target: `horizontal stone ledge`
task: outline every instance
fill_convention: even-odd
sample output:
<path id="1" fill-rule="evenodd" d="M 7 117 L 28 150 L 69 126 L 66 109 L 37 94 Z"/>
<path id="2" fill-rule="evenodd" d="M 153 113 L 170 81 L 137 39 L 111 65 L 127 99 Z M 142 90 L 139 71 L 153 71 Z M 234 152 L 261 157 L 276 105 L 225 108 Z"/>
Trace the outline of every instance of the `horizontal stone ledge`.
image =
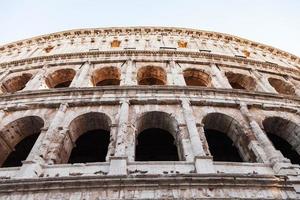
<path id="1" fill-rule="evenodd" d="M 240 187 L 247 188 L 251 187 L 278 188 L 286 189 L 290 188 L 292 190 L 291 184 L 283 177 L 279 177 L 264 175 L 232 175 L 210 174 L 193 174 L 189 175 L 164 175 L 157 176 L 153 175 L 127 176 L 128 177 L 120 176 L 86 176 L 64 177 L 40 178 L 22 179 L 0 180 L 0 193 L 17 192 L 42 191 L 55 190 L 60 188 L 69 189 L 77 189 L 89 187 L 90 188 L 119 188 L 120 186 L 125 187 L 161 187 L 176 187 L 180 186 L 195 187 L 231 187 Z"/>

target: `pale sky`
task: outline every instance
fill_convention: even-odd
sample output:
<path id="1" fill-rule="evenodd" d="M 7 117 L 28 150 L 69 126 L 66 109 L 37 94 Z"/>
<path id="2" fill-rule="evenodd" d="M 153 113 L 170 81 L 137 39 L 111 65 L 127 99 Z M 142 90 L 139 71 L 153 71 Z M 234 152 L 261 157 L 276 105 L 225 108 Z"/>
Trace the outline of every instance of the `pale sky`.
<path id="1" fill-rule="evenodd" d="M 84 28 L 93 28 L 119 26 L 162 26 L 183 27 L 227 33 L 273 46 L 294 54 L 300 57 L 300 0 L 104 0 L 0 0 L 0 45 L 10 42 L 44 34 L 71 29 Z"/>

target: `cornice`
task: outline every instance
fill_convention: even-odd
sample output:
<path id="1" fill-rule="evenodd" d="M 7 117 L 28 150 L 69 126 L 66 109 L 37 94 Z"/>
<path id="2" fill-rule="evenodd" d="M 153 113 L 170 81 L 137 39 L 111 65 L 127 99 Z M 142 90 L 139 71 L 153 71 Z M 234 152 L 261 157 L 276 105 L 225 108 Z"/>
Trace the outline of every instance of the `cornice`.
<path id="1" fill-rule="evenodd" d="M 39 108 L 57 108 L 63 102 L 72 107 L 108 105 L 119 105 L 120 100 L 124 98 L 128 99 L 132 105 L 142 105 L 146 104 L 163 105 L 167 104 L 170 105 L 180 104 L 179 98 L 187 98 L 191 101 L 192 105 L 199 106 L 233 107 L 238 107 L 242 101 L 250 106 L 266 110 L 274 110 L 294 113 L 298 112 L 300 99 L 299 97 L 290 95 L 284 95 L 261 92 L 252 92 L 248 91 L 218 88 L 211 88 L 187 86 L 103 86 L 101 87 L 65 88 L 55 89 L 50 89 L 30 91 L 22 91 L 11 94 L 4 94 L 0 95 L 0 108 L 9 111 L 25 110 Z M 103 92 L 114 94 L 120 94 L 120 97 L 103 97 Z M 154 96 L 151 97 L 140 95 L 151 92 Z"/>
<path id="2" fill-rule="evenodd" d="M 236 36 L 224 33 L 187 28 L 167 27 L 148 27 L 142 26 L 140 27 L 117 27 L 97 28 L 75 29 L 52 33 L 38 36 L 10 43 L 0 46 L 0 51 L 2 50 L 16 48 L 21 47 L 24 45 L 28 45 L 55 40 L 63 38 L 69 38 L 83 36 L 90 36 L 94 37 L 99 36 L 113 35 L 128 34 L 138 34 L 142 33 L 147 34 L 176 34 L 182 36 L 189 36 L 197 38 L 202 37 L 217 40 L 222 40 L 230 42 L 235 42 L 241 45 L 247 45 L 255 47 L 273 54 L 282 56 L 292 61 L 300 64 L 300 57 L 297 56 L 290 53 L 271 46 L 256 42 Z"/>

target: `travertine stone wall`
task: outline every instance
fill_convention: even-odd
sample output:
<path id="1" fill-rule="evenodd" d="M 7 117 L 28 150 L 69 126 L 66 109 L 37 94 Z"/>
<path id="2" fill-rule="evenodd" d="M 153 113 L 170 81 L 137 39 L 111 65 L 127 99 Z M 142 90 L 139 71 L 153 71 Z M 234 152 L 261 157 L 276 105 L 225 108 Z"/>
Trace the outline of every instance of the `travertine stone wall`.
<path id="1" fill-rule="evenodd" d="M 126 27 L 124 28 L 84 29 L 50 34 L 8 44 L 0 47 L 0 164 L 2 164 L 18 143 L 28 136 L 40 132 L 38 137 L 26 160 L 18 167 L 0 167 L 0 199 L 116 199 L 120 198 L 151 199 L 159 198 L 166 199 L 218 198 L 223 199 L 239 198 L 244 199 L 300 199 L 300 166 L 292 163 L 279 151 L 273 145 L 265 133 L 274 132 L 288 142 L 300 155 L 300 119 L 299 112 L 300 58 L 275 48 L 226 34 L 188 29 L 153 27 Z M 171 132 L 178 150 L 179 161 L 136 162 L 135 157 L 138 133 L 148 128 L 160 128 Z M 105 162 L 68 164 L 69 157 L 78 137 L 88 130 L 99 128 L 110 132 L 110 140 Z M 218 130 L 229 136 L 244 162 L 214 162 L 204 131 L 209 128 Z"/>

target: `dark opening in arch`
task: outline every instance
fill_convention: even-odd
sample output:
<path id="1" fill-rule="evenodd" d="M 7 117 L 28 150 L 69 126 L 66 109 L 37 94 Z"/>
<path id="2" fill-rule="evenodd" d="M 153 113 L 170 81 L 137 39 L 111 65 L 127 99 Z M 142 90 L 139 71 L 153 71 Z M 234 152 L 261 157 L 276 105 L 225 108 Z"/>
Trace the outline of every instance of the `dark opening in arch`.
<path id="1" fill-rule="evenodd" d="M 110 134 L 108 131 L 100 129 L 96 130 L 89 131 L 80 136 L 76 141 L 76 147 L 73 148 L 68 163 L 78 163 L 97 162 L 105 162 L 105 159 L 107 154 L 109 142 Z"/>
<path id="2" fill-rule="evenodd" d="M 74 69 L 59 69 L 48 75 L 45 80 L 46 83 L 49 88 L 60 88 L 69 87 L 72 81 L 75 76 L 76 72 Z"/>
<path id="3" fill-rule="evenodd" d="M 300 126 L 296 123 L 286 119 L 279 117 L 275 116 L 273 117 L 269 117 L 265 119 L 262 123 L 265 131 L 268 137 L 271 141 L 276 149 L 281 151 L 281 152 L 286 158 L 290 159 L 293 164 L 300 164 L 300 150 L 299 146 L 300 136 Z"/>
<path id="4" fill-rule="evenodd" d="M 238 150 L 234 145 L 232 140 L 223 133 L 215 130 L 207 129 L 205 130 L 205 134 L 209 147 L 209 149 L 213 157 L 213 160 L 216 161 L 238 162 L 243 162 L 243 161 L 239 154 Z"/>
<path id="5" fill-rule="evenodd" d="M 137 75 L 138 84 L 141 85 L 166 85 L 167 81 L 167 76 L 165 71 L 163 68 L 154 66 L 146 66 L 139 69 Z"/>
<path id="6" fill-rule="evenodd" d="M 239 162 L 243 161 L 248 162 L 256 162 L 256 157 L 253 151 L 248 147 L 251 140 L 246 134 L 242 126 L 239 121 L 228 115 L 222 113 L 214 112 L 206 115 L 202 121 L 204 125 L 204 131 L 206 136 L 209 149 L 213 157 L 213 160 L 218 161 Z"/>
<path id="7" fill-rule="evenodd" d="M 62 88 L 69 87 L 71 83 L 71 81 L 67 81 L 60 83 L 54 86 L 54 88 Z"/>
<path id="8" fill-rule="evenodd" d="M 11 78 L 7 80 L 2 83 L 1 87 L 3 91 L 3 92 L 10 93 L 16 92 L 21 90 L 25 88 L 26 86 L 26 85 L 31 78 L 33 74 L 25 73 L 24 74 L 17 76 Z"/>
<path id="9" fill-rule="evenodd" d="M 280 137 L 276 135 L 271 133 L 267 133 L 268 138 L 270 139 L 274 146 L 277 150 L 281 151 L 281 152 L 286 158 L 290 159 L 291 163 L 295 164 L 299 164 L 300 166 L 300 157 L 298 153 L 294 150 L 290 144 Z"/>
<path id="10" fill-rule="evenodd" d="M 178 161 L 179 159 L 176 145 L 174 143 L 174 139 L 172 135 L 167 131 L 162 129 L 156 128 L 150 128 L 143 131 L 138 135 L 137 140 L 138 143 L 136 147 L 136 158 L 135 156 L 136 161 Z"/>
<path id="11" fill-rule="evenodd" d="M 197 69 L 186 69 L 183 73 L 185 81 L 187 86 L 199 86 L 210 87 L 211 85 L 211 79 L 209 74 L 201 70 Z"/>
<path id="12" fill-rule="evenodd" d="M 256 81 L 250 76 L 238 73 L 228 72 L 225 73 L 225 74 L 230 84 L 233 89 L 242 89 L 250 91 L 254 91 L 256 88 Z"/>
<path id="13" fill-rule="evenodd" d="M 34 134 L 25 138 L 15 146 L 15 151 L 11 152 L 3 164 L 2 167 L 15 167 L 20 166 L 22 165 L 22 161 L 26 160 L 26 159 L 29 154 L 39 135 L 40 134 Z"/>
<path id="14" fill-rule="evenodd" d="M 92 77 L 92 81 L 95 87 L 96 86 L 101 86 L 116 85 L 120 85 L 120 80 L 121 76 L 120 71 L 117 67 L 113 67 L 112 66 L 108 67 L 104 67 L 100 69 L 94 71 Z"/>

